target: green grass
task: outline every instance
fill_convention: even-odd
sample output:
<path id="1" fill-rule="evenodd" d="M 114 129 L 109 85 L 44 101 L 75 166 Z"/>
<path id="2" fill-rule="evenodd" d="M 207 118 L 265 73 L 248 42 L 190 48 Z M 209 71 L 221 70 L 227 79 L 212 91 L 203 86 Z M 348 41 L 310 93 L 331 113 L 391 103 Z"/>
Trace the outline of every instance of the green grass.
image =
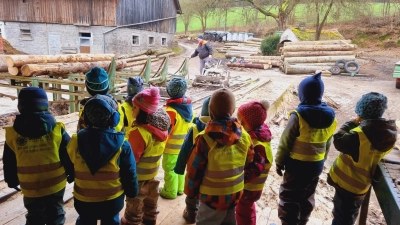
<path id="1" fill-rule="evenodd" d="M 315 18 L 313 12 L 308 12 L 306 4 L 299 4 L 296 8 L 294 13 L 295 21 L 300 22 L 304 22 L 308 25 L 313 25 L 313 21 Z M 242 8 L 232 8 L 228 13 L 227 27 L 240 26 L 246 26 L 244 16 L 243 18 Z M 354 20 L 353 12 L 346 12 L 343 9 L 341 15 L 336 19 L 334 15 L 331 14 L 328 18 L 327 23 L 342 22 Z M 369 12 L 365 14 L 373 17 L 377 17 L 381 16 L 384 3 L 363 3 L 369 5 Z M 222 30 L 224 26 L 224 19 L 223 17 L 218 25 L 218 16 L 211 16 L 207 21 L 207 30 L 217 29 Z M 201 25 L 201 21 L 194 16 L 188 28 L 189 32 L 199 31 L 202 29 Z M 276 22 L 270 17 L 266 17 L 260 13 L 258 13 L 258 17 L 262 25 L 263 24 L 268 24 L 276 26 Z M 176 32 L 180 33 L 184 32 L 184 26 L 181 20 L 177 19 L 177 28 Z M 391 14 L 397 11 L 400 4 L 399 3 L 396 7 L 393 2 L 391 9 Z"/>

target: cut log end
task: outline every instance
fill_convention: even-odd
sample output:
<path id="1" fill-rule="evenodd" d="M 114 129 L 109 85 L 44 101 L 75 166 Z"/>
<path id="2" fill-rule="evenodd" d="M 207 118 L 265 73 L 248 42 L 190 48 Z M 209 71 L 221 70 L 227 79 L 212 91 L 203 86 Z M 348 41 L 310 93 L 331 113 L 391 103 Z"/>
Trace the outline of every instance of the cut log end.
<path id="1" fill-rule="evenodd" d="M 8 73 L 10 73 L 12 75 L 18 75 L 20 71 L 20 68 L 16 67 L 8 67 Z"/>

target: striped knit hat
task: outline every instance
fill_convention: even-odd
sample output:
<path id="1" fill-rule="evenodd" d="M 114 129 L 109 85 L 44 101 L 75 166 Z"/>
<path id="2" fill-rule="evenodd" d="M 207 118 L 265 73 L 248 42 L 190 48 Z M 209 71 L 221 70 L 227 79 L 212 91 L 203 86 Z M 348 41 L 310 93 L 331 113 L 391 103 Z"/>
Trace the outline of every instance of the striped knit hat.
<path id="1" fill-rule="evenodd" d="M 139 93 L 133 98 L 132 103 L 139 108 L 144 111 L 150 114 L 151 114 L 157 111 L 159 103 L 160 96 L 158 88 L 152 87 L 152 88 L 144 90 Z"/>
<path id="2" fill-rule="evenodd" d="M 107 94 L 107 93 L 109 89 L 109 84 L 108 75 L 106 71 L 102 68 L 98 67 L 94 67 L 86 74 L 85 85 L 86 83 L 86 88 L 89 94 L 93 96 L 97 94 L 101 94 L 102 95 Z"/>
<path id="3" fill-rule="evenodd" d="M 43 89 L 35 87 L 28 87 L 21 89 L 21 90 L 18 96 L 18 109 L 20 113 L 39 112 L 44 111 L 48 111 L 49 106 L 48 101 L 47 95 L 45 91 Z"/>

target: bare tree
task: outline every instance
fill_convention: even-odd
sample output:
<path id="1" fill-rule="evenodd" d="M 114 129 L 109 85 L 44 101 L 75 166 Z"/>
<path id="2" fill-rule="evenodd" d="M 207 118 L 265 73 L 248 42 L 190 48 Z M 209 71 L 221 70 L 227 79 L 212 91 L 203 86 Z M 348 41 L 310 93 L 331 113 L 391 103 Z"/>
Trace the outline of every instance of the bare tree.
<path id="1" fill-rule="evenodd" d="M 188 28 L 192 19 L 193 19 L 193 9 L 192 5 L 193 5 L 191 0 L 180 0 L 180 4 L 183 12 L 184 13 L 180 15 L 179 18 L 183 23 L 184 25 L 185 35 L 187 35 Z"/>
<path id="2" fill-rule="evenodd" d="M 245 0 L 248 2 L 261 13 L 266 16 L 268 17 L 272 17 L 277 23 L 279 31 L 280 30 L 284 30 L 286 27 L 286 23 L 289 16 L 295 8 L 296 6 L 300 1 L 301 0 L 276 0 L 276 4 L 271 4 L 267 6 L 263 6 L 260 2 L 258 4 L 256 0 Z M 275 12 L 277 8 L 278 13 L 275 13 Z"/>
<path id="3" fill-rule="evenodd" d="M 218 2 L 218 0 L 204 0 L 200 1 L 191 1 L 192 3 L 193 10 L 194 16 L 198 18 L 201 22 L 202 28 L 203 33 L 206 30 L 207 26 L 207 20 L 213 13 L 214 12 Z"/>

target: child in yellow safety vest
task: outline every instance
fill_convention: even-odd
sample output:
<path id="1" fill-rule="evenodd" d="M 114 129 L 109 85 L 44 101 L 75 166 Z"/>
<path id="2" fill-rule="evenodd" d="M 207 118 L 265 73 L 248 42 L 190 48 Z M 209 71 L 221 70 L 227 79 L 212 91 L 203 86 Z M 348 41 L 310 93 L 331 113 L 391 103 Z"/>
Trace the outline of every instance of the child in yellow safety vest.
<path id="1" fill-rule="evenodd" d="M 210 119 L 208 107 L 209 107 L 210 96 L 204 100 L 202 107 L 200 116 L 194 118 L 193 123 L 186 137 L 178 156 L 177 162 L 174 168 L 174 172 L 181 175 L 184 175 L 186 169 L 186 165 L 189 157 L 192 152 L 195 140 L 198 134 L 204 130 L 207 123 Z M 185 201 L 186 207 L 183 213 L 183 216 L 187 223 L 190 224 L 195 223 L 195 218 L 196 218 L 199 206 L 199 201 L 197 197 L 193 198 L 186 197 Z"/>
<path id="2" fill-rule="evenodd" d="M 85 76 L 85 83 L 87 91 L 92 97 L 98 94 L 101 95 L 106 95 L 110 98 L 113 99 L 116 104 L 116 109 L 120 115 L 120 120 L 116 126 L 115 125 L 115 129 L 118 133 L 124 129 L 124 121 L 125 115 L 121 107 L 117 101 L 112 95 L 108 94 L 109 86 L 108 74 L 103 68 L 97 67 L 93 67 Z M 91 97 L 83 99 L 79 102 L 83 107 L 79 113 L 79 118 L 77 127 L 77 131 L 82 129 L 87 128 L 82 112 L 87 101 L 91 99 Z"/>
<path id="3" fill-rule="evenodd" d="M 283 225 L 300 224 L 307 224 L 315 203 L 314 196 L 319 179 L 319 175 L 323 172 L 324 163 L 330 147 L 332 136 L 336 128 L 337 123 L 334 110 L 321 100 L 324 92 L 324 84 L 321 78 L 321 73 L 317 73 L 302 80 L 298 87 L 298 92 L 300 103 L 297 108 L 290 113 L 288 122 L 281 136 L 275 159 L 277 175 L 283 176 L 282 171 L 285 170 L 279 193 L 280 200 L 278 210 L 278 215 Z"/>
<path id="4" fill-rule="evenodd" d="M 245 168 L 246 172 L 249 174 L 247 178 L 250 182 L 245 183 L 244 192 L 238 203 L 236 210 L 237 225 L 256 225 L 256 211 L 255 202 L 259 200 L 270 169 L 273 160 L 271 147 L 270 143 L 271 139 L 271 133 L 268 125 L 264 123 L 267 117 L 267 111 L 269 107 L 269 103 L 266 99 L 259 102 L 254 101 L 241 105 L 238 109 L 238 119 L 242 125 L 249 134 L 252 140 L 254 147 L 254 161 Z"/>
<path id="5" fill-rule="evenodd" d="M 160 97 L 158 88 L 153 88 L 142 91 L 133 98 L 133 116 L 135 120 L 129 133 L 129 138 L 136 161 L 137 165 L 137 170 L 139 185 L 139 195 L 134 198 L 127 198 L 125 214 L 121 221 L 123 225 L 155 225 L 158 213 L 157 206 L 159 195 L 158 189 L 160 180 L 153 179 L 158 173 L 158 169 L 165 146 L 168 134 L 168 130 L 170 126 L 170 120 L 168 115 L 163 108 L 158 108 L 159 100 Z"/>
<path id="6" fill-rule="evenodd" d="M 63 198 L 67 181 L 71 184 L 74 175 L 73 166 L 68 156 L 66 148 L 70 138 L 66 131 L 63 123 L 57 121 L 48 110 L 49 107 L 46 92 L 42 89 L 34 87 L 22 88 L 18 96 L 18 109 L 21 114 L 16 116 L 13 126 L 9 127 L 5 127 L 5 139 L 3 161 L 4 177 L 5 181 L 9 187 L 19 190 L 18 185 L 22 191 L 24 205 L 27 210 L 26 219 L 26 224 L 49 224 L 60 225 L 65 223 L 65 212 L 63 208 L 64 203 Z"/>
<path id="7" fill-rule="evenodd" d="M 235 207 L 243 192 L 244 183 L 247 178 L 244 168 L 250 164 L 253 160 L 254 152 L 250 135 L 245 131 L 236 118 L 232 118 L 232 115 L 235 110 L 235 97 L 232 92 L 227 89 L 219 89 L 211 95 L 209 106 L 209 112 L 211 119 L 207 124 L 204 131 L 200 132 L 196 139 L 193 150 L 187 164 L 187 171 L 185 183 L 185 194 L 190 198 L 198 197 L 200 201 L 200 205 L 196 219 L 196 225 L 221 224 L 232 225 L 236 224 L 235 213 Z"/>
<path id="8" fill-rule="evenodd" d="M 333 225 L 346 225 L 354 224 L 359 212 L 360 207 L 366 195 L 370 189 L 372 181 L 377 165 L 382 158 L 392 150 L 397 139 L 397 128 L 394 120 L 388 120 L 382 117 L 383 114 L 387 107 L 387 97 L 374 91 L 363 95 L 356 105 L 355 110 L 357 117 L 350 121 L 346 122 L 334 136 L 334 146 L 341 154 L 336 158 L 331 167 L 327 178 L 328 184 L 332 185 L 336 190 L 333 200 Z"/>
<path id="9" fill-rule="evenodd" d="M 127 139 L 128 137 L 129 130 L 130 130 L 134 120 L 134 119 L 132 111 L 133 104 L 132 106 L 132 101 L 135 95 L 142 91 L 144 85 L 143 81 L 141 77 L 130 77 L 128 78 L 127 87 L 127 97 L 125 98 L 125 102 L 121 104 L 121 109 L 124 115 L 125 115 L 124 120 L 124 128 Z"/>
<path id="10" fill-rule="evenodd" d="M 162 198 L 175 199 L 179 193 L 179 195 L 183 194 L 184 186 L 184 176 L 176 174 L 173 170 L 177 161 L 178 156 L 185 137 L 191 125 L 191 121 L 193 120 L 193 116 L 191 99 L 185 96 L 187 85 L 185 79 L 179 78 L 172 78 L 168 83 L 167 88 L 167 92 L 170 97 L 166 103 L 166 111 L 170 117 L 171 125 L 170 131 L 164 152 L 162 162 L 162 167 L 164 171 L 164 186 L 159 193 Z"/>
<path id="11" fill-rule="evenodd" d="M 101 220 L 101 224 L 105 224 L 116 225 L 120 224 L 119 213 L 124 206 L 124 197 L 133 198 L 137 196 L 138 192 L 138 188 L 135 159 L 130 145 L 123 132 L 116 132 L 114 128 L 120 119 L 120 115 L 115 109 L 117 106 L 113 99 L 105 95 L 95 95 L 86 103 L 83 114 L 87 127 L 72 136 L 67 148 L 69 156 L 74 165 L 75 177 L 74 192 L 74 206 L 79 215 L 76 221 L 76 225 L 88 225 L 97 224 L 97 220 Z"/>

